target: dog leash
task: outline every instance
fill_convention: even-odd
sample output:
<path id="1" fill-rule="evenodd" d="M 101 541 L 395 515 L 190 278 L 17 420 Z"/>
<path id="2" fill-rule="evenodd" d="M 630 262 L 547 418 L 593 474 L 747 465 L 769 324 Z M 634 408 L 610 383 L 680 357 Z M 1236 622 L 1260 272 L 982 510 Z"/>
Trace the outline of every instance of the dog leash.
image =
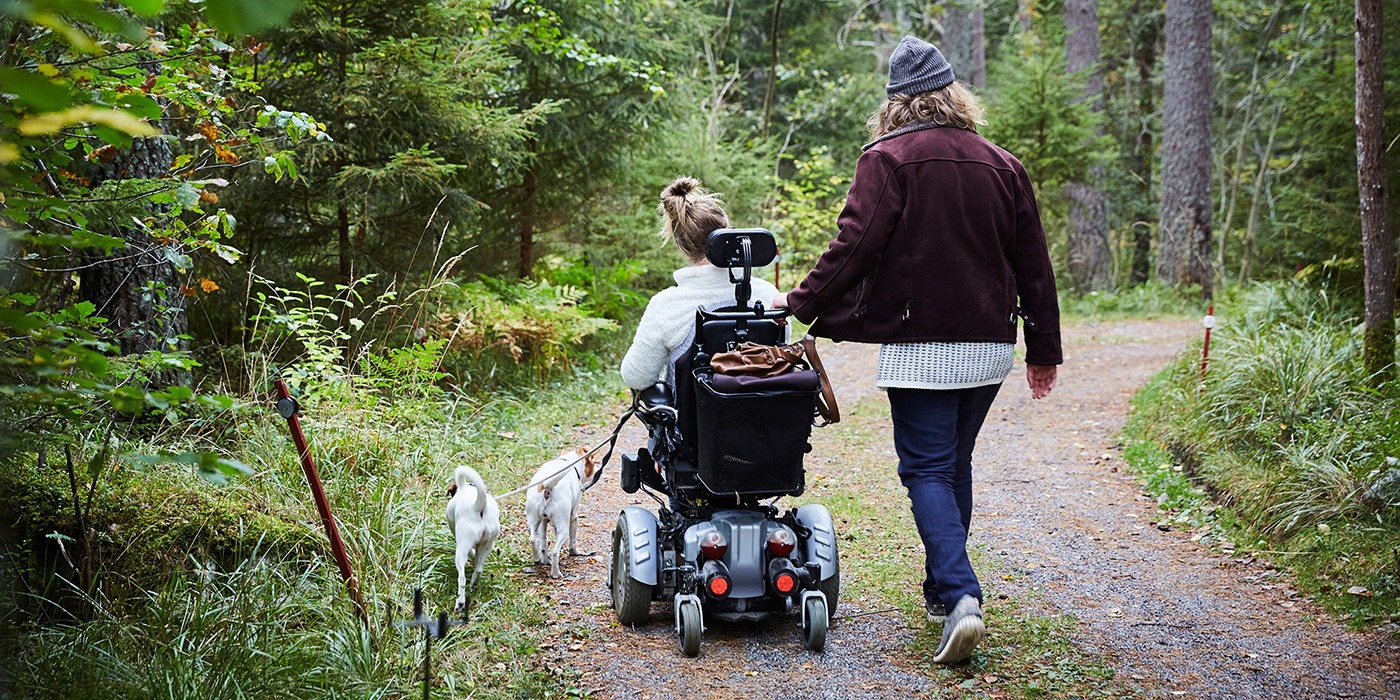
<path id="1" fill-rule="evenodd" d="M 591 449 L 572 460 L 557 470 L 541 478 L 526 485 L 495 497 L 499 501 L 517 495 L 548 481 L 570 469 L 589 456 L 594 455 L 606 445 L 607 449 L 591 481 L 583 485 L 581 490 L 585 491 L 601 480 L 604 469 L 613 452 L 623 426 L 632 416 L 635 412 L 633 408 L 625 412 L 610 436 L 606 438 Z"/>

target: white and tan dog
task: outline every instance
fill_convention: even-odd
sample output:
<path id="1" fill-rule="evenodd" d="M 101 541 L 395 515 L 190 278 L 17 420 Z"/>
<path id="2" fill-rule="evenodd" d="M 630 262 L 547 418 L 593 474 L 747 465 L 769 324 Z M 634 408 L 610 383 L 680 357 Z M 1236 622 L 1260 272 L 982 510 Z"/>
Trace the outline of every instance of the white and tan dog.
<path id="1" fill-rule="evenodd" d="M 569 544 L 569 554 L 576 556 L 587 556 L 576 548 L 579 509 L 582 501 L 582 483 L 593 480 L 594 466 L 592 455 L 584 447 L 564 453 L 541 466 L 529 483 L 538 485 L 529 489 L 526 501 L 526 514 L 535 564 L 549 564 L 551 578 L 561 578 L 559 558 L 566 531 Z M 555 529 L 555 544 L 552 558 L 546 558 L 548 527 L 551 523 Z"/>
<path id="2" fill-rule="evenodd" d="M 446 510 L 447 523 L 456 540 L 455 563 L 459 575 L 456 611 L 463 612 L 467 604 L 468 580 L 465 571 L 469 558 L 475 565 L 470 581 L 470 588 L 474 589 L 491 549 L 501 530 L 498 504 L 487 490 L 479 474 L 469 466 L 457 466 L 453 483 L 448 491 L 450 498 Z"/>

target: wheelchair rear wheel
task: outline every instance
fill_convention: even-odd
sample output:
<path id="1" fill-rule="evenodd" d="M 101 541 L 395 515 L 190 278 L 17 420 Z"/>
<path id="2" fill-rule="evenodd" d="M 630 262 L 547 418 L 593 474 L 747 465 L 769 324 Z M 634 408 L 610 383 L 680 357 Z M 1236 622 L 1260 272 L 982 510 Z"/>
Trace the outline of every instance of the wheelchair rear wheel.
<path id="1" fill-rule="evenodd" d="M 632 576 L 633 568 L 628 544 L 631 540 L 631 534 L 626 515 L 619 517 L 613 534 L 612 551 L 612 565 L 610 569 L 610 589 L 613 607 L 620 623 L 624 625 L 644 624 L 649 618 L 652 593 L 650 586 L 635 580 Z"/>
<path id="2" fill-rule="evenodd" d="M 818 588 L 825 596 L 827 600 L 827 606 L 830 619 L 834 619 L 838 607 L 840 587 L 840 575 L 839 552 L 833 543 L 833 562 L 835 571 L 832 576 L 820 582 Z"/>

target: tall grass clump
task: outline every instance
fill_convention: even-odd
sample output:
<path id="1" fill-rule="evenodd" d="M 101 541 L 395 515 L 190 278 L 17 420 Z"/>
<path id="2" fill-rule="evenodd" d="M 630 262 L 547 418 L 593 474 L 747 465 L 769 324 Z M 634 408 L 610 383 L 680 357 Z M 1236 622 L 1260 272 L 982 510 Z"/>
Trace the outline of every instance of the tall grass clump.
<path id="1" fill-rule="evenodd" d="M 1216 307 L 1222 322 L 1213 335 L 1208 373 L 1202 378 L 1198 344 L 1162 373 L 1136 405 L 1128 434 L 1137 444 L 1128 454 L 1147 475 L 1149 484 L 1169 484 L 1172 471 L 1184 474 L 1197 489 L 1224 505 L 1240 529 L 1231 543 L 1263 550 L 1293 566 L 1304 582 L 1337 606 L 1360 611 L 1359 619 L 1377 622 L 1400 614 L 1400 385 L 1373 388 L 1362 366 L 1358 310 L 1321 290 L 1293 282 L 1255 286 L 1235 305 Z"/>

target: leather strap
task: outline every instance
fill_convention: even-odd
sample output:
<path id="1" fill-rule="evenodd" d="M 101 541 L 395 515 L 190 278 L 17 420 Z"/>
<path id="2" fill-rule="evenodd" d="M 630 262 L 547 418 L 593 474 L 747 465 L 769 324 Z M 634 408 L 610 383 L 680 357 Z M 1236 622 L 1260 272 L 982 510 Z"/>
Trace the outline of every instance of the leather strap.
<path id="1" fill-rule="evenodd" d="M 817 352 L 814 338 L 808 334 L 801 342 L 805 355 L 812 367 L 817 373 L 820 380 L 821 396 L 818 403 L 818 409 L 821 416 L 826 422 L 821 425 L 833 424 L 840 421 L 840 412 L 831 383 Z"/>

